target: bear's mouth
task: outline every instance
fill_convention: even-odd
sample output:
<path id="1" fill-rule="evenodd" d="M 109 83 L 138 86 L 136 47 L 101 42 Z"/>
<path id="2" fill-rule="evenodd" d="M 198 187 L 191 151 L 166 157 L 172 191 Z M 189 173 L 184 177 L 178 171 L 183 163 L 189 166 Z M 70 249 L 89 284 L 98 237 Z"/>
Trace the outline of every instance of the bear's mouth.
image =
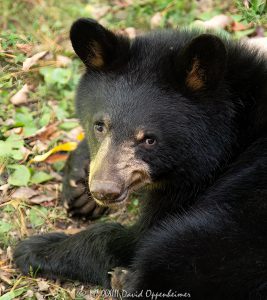
<path id="1" fill-rule="evenodd" d="M 140 189 L 150 183 L 150 182 L 146 181 L 139 182 L 141 181 L 135 182 L 134 181 L 131 185 L 124 189 L 124 190 L 120 195 L 118 198 L 111 200 L 100 200 L 96 198 L 94 198 L 94 199 L 98 205 L 99 204 L 100 206 L 113 207 L 117 207 L 122 205 L 127 202 L 127 201 L 132 193 L 139 190 Z"/>
<path id="2" fill-rule="evenodd" d="M 113 207 L 118 206 L 119 206 L 127 201 L 130 195 L 130 193 L 128 189 L 126 189 L 118 198 L 111 200 L 101 200 L 94 198 L 95 202 L 101 206 Z"/>

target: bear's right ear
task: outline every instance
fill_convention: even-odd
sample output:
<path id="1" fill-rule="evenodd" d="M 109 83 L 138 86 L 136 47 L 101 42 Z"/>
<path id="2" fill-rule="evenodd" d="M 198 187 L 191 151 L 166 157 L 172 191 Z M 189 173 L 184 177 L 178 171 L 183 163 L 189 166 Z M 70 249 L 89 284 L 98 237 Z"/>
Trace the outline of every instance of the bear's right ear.
<path id="1" fill-rule="evenodd" d="M 72 44 L 74 50 L 89 70 L 90 69 L 99 69 L 97 70 L 109 69 L 113 66 L 117 65 L 125 60 L 128 55 L 129 51 L 129 40 L 125 37 L 116 35 L 110 31 L 106 29 L 101 25 L 92 19 L 85 18 L 81 18 L 74 22 L 71 28 L 70 33 L 70 37 Z"/>
<path id="2" fill-rule="evenodd" d="M 217 36 L 210 34 L 201 34 L 193 39 L 189 44 L 184 47 L 179 55 L 178 59 L 176 62 L 175 68 L 179 71 L 178 77 L 182 86 L 184 86 L 187 90 L 195 92 L 204 89 L 214 89 L 218 86 L 224 75 L 227 58 L 227 52 L 223 41 Z"/>

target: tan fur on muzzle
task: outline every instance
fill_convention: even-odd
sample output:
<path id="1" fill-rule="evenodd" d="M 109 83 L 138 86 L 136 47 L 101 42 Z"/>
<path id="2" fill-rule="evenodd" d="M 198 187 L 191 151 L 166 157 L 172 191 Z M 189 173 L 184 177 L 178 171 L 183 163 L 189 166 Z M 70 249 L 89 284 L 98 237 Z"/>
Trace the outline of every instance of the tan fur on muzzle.
<path id="1" fill-rule="evenodd" d="M 134 191 L 152 182 L 149 171 L 149 167 L 146 163 L 135 156 L 135 151 L 132 142 L 125 142 L 115 149 L 112 149 L 111 137 L 106 137 L 102 143 L 96 156 L 91 162 L 90 166 L 89 187 L 93 180 L 110 181 L 116 182 L 116 183 L 121 185 L 122 189 L 122 193 L 127 191 L 127 197 L 120 202 L 123 202 L 128 199 L 129 195 Z M 116 201 L 101 201 L 97 198 L 96 200 L 98 204 L 110 206 L 116 204 Z"/>

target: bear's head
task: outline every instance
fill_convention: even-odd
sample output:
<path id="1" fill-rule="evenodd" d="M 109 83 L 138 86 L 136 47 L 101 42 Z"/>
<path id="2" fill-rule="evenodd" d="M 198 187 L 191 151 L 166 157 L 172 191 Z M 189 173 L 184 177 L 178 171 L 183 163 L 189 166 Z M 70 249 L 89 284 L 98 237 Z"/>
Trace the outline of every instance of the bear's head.
<path id="1" fill-rule="evenodd" d="M 227 62 L 227 52 L 224 41 L 214 35 L 195 32 L 162 31 L 138 37 L 131 41 L 127 38 L 113 33 L 92 19 L 79 19 L 72 26 L 70 36 L 74 50 L 86 66 L 86 71 L 79 84 L 76 102 L 77 113 L 85 130 L 89 145 L 91 159 L 89 181 L 90 191 L 98 203 L 108 205 L 120 203 L 126 200 L 131 192 L 145 186 L 159 188 L 168 186 L 178 188 L 181 184 L 196 185 L 209 180 L 214 174 L 230 158 L 235 140 L 234 123 L 235 113 L 231 100 L 231 96 L 224 79 Z"/>

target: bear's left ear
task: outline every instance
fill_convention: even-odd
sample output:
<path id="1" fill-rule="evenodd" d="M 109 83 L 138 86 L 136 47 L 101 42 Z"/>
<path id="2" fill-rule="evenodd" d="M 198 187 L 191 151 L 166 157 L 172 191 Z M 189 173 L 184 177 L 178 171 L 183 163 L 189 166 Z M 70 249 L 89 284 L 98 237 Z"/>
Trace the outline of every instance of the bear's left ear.
<path id="1" fill-rule="evenodd" d="M 178 72 L 179 81 L 184 85 L 187 90 L 194 91 L 205 89 L 215 89 L 220 82 L 224 74 L 227 56 L 227 54 L 225 46 L 221 39 L 216 36 L 209 34 L 203 34 L 193 39 L 193 40 L 183 49 L 178 58 L 176 66 L 176 72 Z"/>
<path id="2" fill-rule="evenodd" d="M 89 69 L 102 70 L 111 68 L 118 64 L 123 62 L 127 56 L 129 52 L 129 40 L 125 37 L 117 35 L 108 30 L 94 20 L 87 18 L 81 18 L 76 21 L 73 24 L 70 31 L 70 37 L 72 44 L 74 50 L 86 66 Z"/>

